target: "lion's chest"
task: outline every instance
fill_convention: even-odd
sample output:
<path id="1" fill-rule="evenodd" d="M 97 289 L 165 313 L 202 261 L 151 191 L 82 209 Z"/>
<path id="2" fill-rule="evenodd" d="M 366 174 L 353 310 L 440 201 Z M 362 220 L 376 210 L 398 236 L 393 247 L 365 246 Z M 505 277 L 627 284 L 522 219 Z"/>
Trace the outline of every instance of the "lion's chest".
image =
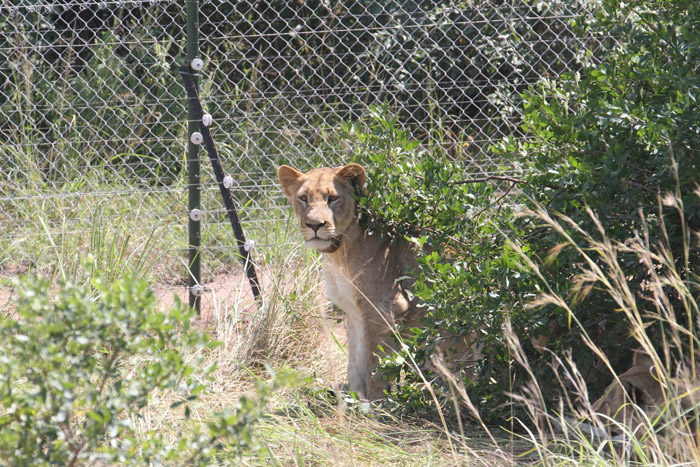
<path id="1" fill-rule="evenodd" d="M 356 289 L 349 279 L 349 276 L 343 268 L 326 264 L 324 268 L 324 276 L 327 296 L 333 303 L 344 311 L 348 316 L 360 316 L 361 312 L 358 305 Z"/>

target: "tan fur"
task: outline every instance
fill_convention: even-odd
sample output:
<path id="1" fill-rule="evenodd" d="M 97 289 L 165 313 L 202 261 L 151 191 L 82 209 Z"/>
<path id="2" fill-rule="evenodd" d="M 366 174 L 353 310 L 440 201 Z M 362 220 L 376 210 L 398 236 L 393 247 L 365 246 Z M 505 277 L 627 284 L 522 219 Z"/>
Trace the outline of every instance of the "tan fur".
<path id="1" fill-rule="evenodd" d="M 594 403 L 593 408 L 594 412 L 603 414 L 624 425 L 635 427 L 639 422 L 639 415 L 629 403 L 630 401 L 649 415 L 653 414 L 664 401 L 664 391 L 654 371 L 653 363 L 650 357 L 645 353 L 637 352 L 635 354 L 632 368 L 620 375 L 619 379 L 610 384 L 599 400 Z"/>
<path id="2" fill-rule="evenodd" d="M 699 401 L 697 394 L 700 389 L 700 384 L 696 381 L 684 381 L 680 379 L 669 379 L 664 383 L 657 372 L 652 358 L 645 352 L 638 350 L 634 355 L 632 367 L 621 375 L 612 383 L 607 388 L 601 398 L 594 403 L 593 412 L 604 414 L 619 423 L 635 430 L 642 421 L 640 410 L 645 414 L 644 418 L 652 420 L 671 402 L 668 398 L 677 393 L 682 409 L 687 410 Z"/>
<path id="3" fill-rule="evenodd" d="M 372 374 L 377 365 L 377 346 L 381 345 L 386 351 L 394 345 L 390 327 L 399 322 L 415 325 L 422 311 L 406 297 L 398 278 L 406 275 L 409 270 L 416 267 L 415 253 L 407 241 L 396 245 L 381 241 L 378 235 L 368 235 L 358 226 L 355 210 L 354 190 L 365 183 L 365 170 L 355 163 L 339 168 L 320 168 L 303 173 L 289 166 L 281 166 L 278 172 L 279 180 L 299 219 L 301 232 L 306 244 L 322 252 L 323 269 L 327 294 L 331 301 L 345 312 L 349 351 L 348 376 L 350 388 L 363 398 L 374 399 L 381 397 L 388 384 L 379 376 Z"/>

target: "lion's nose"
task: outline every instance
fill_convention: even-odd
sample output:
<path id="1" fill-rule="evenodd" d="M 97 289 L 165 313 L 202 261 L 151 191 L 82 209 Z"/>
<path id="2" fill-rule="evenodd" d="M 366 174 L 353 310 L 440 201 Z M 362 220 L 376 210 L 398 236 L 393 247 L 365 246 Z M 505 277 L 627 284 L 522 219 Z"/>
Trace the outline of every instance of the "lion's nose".
<path id="1" fill-rule="evenodd" d="M 316 223 L 306 222 L 306 226 L 310 228 L 315 232 L 317 232 L 319 228 L 320 228 L 326 225 L 329 222 L 325 221 L 327 222 L 320 223 Z"/>

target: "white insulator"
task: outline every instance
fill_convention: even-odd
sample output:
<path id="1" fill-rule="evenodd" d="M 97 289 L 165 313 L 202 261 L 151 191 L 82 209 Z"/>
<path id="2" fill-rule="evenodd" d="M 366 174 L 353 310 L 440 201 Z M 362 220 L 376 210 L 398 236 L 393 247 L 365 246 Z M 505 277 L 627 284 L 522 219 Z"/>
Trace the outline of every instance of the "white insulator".
<path id="1" fill-rule="evenodd" d="M 201 133 L 199 132 L 193 132 L 191 135 L 190 140 L 193 144 L 198 145 L 200 145 L 203 141 L 203 137 Z"/>
<path id="2" fill-rule="evenodd" d="M 255 241 L 253 240 L 246 240 L 244 247 L 245 251 L 249 252 L 250 251 L 255 247 Z"/>
<path id="3" fill-rule="evenodd" d="M 189 216 L 192 221 L 199 222 L 202 218 L 202 214 L 201 210 L 195 208 L 190 211 Z"/>
<path id="4" fill-rule="evenodd" d="M 228 175 L 223 178 L 223 186 L 228 189 L 230 189 L 233 187 L 234 183 L 234 178 L 229 175 Z"/>
<path id="5" fill-rule="evenodd" d="M 191 61 L 191 68 L 195 71 L 199 71 L 203 69 L 204 64 L 203 60 L 199 59 L 200 58 L 196 58 Z"/>
<path id="6" fill-rule="evenodd" d="M 205 127 L 209 127 L 212 125 L 213 121 L 213 119 L 211 115 L 207 113 L 202 116 L 202 122 Z"/>
<path id="7" fill-rule="evenodd" d="M 204 291 L 204 288 L 200 285 L 194 285 L 196 286 L 192 286 L 191 289 L 190 289 L 193 296 L 198 297 L 202 295 Z"/>

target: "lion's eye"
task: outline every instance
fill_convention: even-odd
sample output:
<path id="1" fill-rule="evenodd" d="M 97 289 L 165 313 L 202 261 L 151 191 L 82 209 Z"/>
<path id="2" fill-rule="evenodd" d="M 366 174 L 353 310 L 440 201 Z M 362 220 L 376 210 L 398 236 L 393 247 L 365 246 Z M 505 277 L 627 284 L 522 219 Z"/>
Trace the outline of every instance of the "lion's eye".
<path id="1" fill-rule="evenodd" d="M 301 195 L 300 197 L 299 195 L 299 200 L 303 202 L 307 202 L 308 200 L 308 199 L 307 195 Z"/>
<path id="2" fill-rule="evenodd" d="M 339 199 L 339 197 L 334 195 L 329 195 L 328 198 L 328 203 L 333 202 Z"/>

